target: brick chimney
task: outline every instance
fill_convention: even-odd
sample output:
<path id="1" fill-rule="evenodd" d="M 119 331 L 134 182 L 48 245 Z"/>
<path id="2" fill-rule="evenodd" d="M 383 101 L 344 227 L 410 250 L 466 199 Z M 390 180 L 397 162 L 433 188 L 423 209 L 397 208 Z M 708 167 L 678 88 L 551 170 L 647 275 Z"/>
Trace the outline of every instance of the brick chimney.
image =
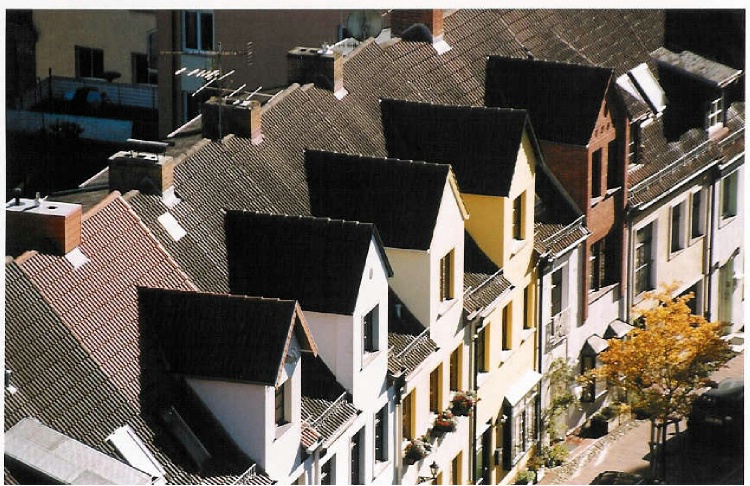
<path id="1" fill-rule="evenodd" d="M 297 83 L 302 84 L 313 83 L 319 88 L 331 90 L 339 100 L 347 94 L 343 84 L 343 59 L 342 54 L 325 46 L 321 48 L 296 47 L 287 53 L 288 84 Z"/>
<path id="2" fill-rule="evenodd" d="M 393 36 L 400 37 L 413 26 L 420 24 L 424 25 L 428 29 L 432 36 L 432 41 L 436 42 L 442 38 L 444 33 L 443 24 L 443 12 L 441 9 L 421 10 L 400 10 L 396 9 L 391 12 L 391 32 Z"/>
<path id="3" fill-rule="evenodd" d="M 225 136 L 231 133 L 238 137 L 249 138 L 253 144 L 260 144 L 263 139 L 261 119 L 262 109 L 261 103 L 255 100 L 246 101 L 236 104 L 229 100 L 220 106 L 217 98 L 213 98 L 202 105 L 202 116 L 203 136 L 214 140 Z M 219 109 L 221 109 L 221 130 L 219 130 Z"/>
<path id="4" fill-rule="evenodd" d="M 81 244 L 81 232 L 82 206 L 78 204 L 51 202 L 39 199 L 29 199 L 17 197 L 6 203 L 6 219 L 7 231 L 6 240 L 8 253 L 18 255 L 27 250 L 37 250 L 41 252 L 59 255 L 65 255 Z"/>
<path id="5" fill-rule="evenodd" d="M 174 185 L 174 161 L 171 157 L 152 153 L 133 151 L 120 151 L 109 158 L 109 191 L 119 191 L 123 193 L 133 190 L 138 190 L 143 193 L 162 196 Z"/>

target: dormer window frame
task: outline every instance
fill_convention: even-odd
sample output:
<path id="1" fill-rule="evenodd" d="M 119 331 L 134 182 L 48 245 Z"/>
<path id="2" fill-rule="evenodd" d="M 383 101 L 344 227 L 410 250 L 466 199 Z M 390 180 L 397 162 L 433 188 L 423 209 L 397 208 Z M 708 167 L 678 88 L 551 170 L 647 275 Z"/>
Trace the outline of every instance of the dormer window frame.
<path id="1" fill-rule="evenodd" d="M 375 352 L 379 350 L 379 326 L 379 303 L 376 303 L 375 306 L 362 317 L 362 350 L 363 356 Z"/>
<path id="2" fill-rule="evenodd" d="M 706 114 L 706 128 L 710 131 L 723 126 L 724 122 L 724 94 L 722 91 L 718 97 L 709 101 Z"/>
<path id="3" fill-rule="evenodd" d="M 274 415 L 275 425 L 277 428 L 289 424 L 291 420 L 290 399 L 290 390 L 287 389 L 291 380 L 287 380 L 275 388 L 274 399 Z"/>
<path id="4" fill-rule="evenodd" d="M 455 298 L 455 287 L 454 283 L 455 269 L 455 249 L 451 248 L 439 261 L 439 298 L 440 302 L 443 302 L 451 300 Z"/>

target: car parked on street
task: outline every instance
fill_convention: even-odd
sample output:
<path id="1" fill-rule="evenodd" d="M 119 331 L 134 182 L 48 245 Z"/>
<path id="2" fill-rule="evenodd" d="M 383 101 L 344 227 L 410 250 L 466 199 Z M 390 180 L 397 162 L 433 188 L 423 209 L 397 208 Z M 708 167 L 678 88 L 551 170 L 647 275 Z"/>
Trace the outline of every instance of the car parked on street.
<path id="1" fill-rule="evenodd" d="M 600 473 L 594 478 L 590 484 L 607 485 L 635 485 L 646 484 L 646 483 L 642 475 L 618 471 L 605 471 Z"/>
<path id="2" fill-rule="evenodd" d="M 740 378 L 725 378 L 716 387 L 710 389 L 695 399 L 688 420 L 688 431 L 692 439 L 716 445 L 736 445 L 737 441 L 742 441 L 744 428 L 744 381 Z"/>

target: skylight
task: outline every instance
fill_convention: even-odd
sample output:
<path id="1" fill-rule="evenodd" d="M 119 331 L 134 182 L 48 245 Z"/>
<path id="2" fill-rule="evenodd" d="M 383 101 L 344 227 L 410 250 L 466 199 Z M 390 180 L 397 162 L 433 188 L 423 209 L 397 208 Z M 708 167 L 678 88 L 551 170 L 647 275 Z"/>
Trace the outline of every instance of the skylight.
<path id="1" fill-rule="evenodd" d="M 164 228 L 170 236 L 174 241 L 178 241 L 188 233 L 182 228 L 174 217 L 169 213 L 165 213 L 158 217 L 158 221 Z"/>
<path id="2" fill-rule="evenodd" d="M 165 475 L 165 471 L 161 465 L 151 453 L 129 425 L 126 425 L 119 428 L 104 440 L 112 445 L 120 456 L 130 465 L 150 475 L 151 477 L 160 478 Z"/>
<path id="3" fill-rule="evenodd" d="M 666 107 L 667 100 L 664 92 L 659 84 L 646 64 L 643 63 L 638 66 L 630 70 L 628 74 L 630 78 L 634 80 L 635 84 L 644 95 L 649 104 L 656 113 L 662 113 Z"/>

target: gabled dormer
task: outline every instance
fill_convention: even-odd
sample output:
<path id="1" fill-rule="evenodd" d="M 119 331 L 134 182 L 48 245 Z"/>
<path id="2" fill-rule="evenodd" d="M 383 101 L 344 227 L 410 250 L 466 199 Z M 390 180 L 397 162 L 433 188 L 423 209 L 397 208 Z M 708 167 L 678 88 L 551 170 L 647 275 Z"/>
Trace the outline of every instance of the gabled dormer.
<path id="1" fill-rule="evenodd" d="M 448 165 L 361 156 L 330 152 L 307 150 L 305 154 L 305 166 L 312 213 L 316 215 L 371 222 L 377 226 L 395 273 L 391 286 L 424 327 L 430 327 L 430 337 L 440 345 L 441 340 L 452 338 L 458 331 L 461 308 L 461 292 L 463 284 L 463 227 L 468 215 L 461 199 L 453 173 Z"/>
<path id="2" fill-rule="evenodd" d="M 392 272 L 377 230 L 373 224 L 322 218 L 277 215 L 243 211 L 228 211 L 225 221 L 230 290 L 236 294 L 272 296 L 298 300 L 303 309 L 324 361 L 334 373 L 337 379 L 352 395 L 354 406 L 366 411 L 386 390 L 388 309 L 388 279 Z"/>
<path id="3" fill-rule="evenodd" d="M 289 480 L 290 474 L 300 463 L 302 446 L 301 415 L 301 353 L 306 352 L 317 354 L 317 347 L 299 306 L 296 301 L 143 288 L 138 288 L 141 330 L 153 334 L 171 373 L 183 377 L 188 385 L 212 413 L 241 450 L 256 461 L 272 478 L 282 482 Z"/>
<path id="4" fill-rule="evenodd" d="M 651 53 L 659 68 L 659 79 L 671 103 L 665 113 L 665 134 L 670 141 L 676 139 L 689 128 L 704 128 L 709 136 L 721 136 L 725 134 L 726 112 L 732 100 L 728 98 L 728 93 L 738 82 L 743 74 L 743 71 L 714 61 L 687 50 L 677 53 L 662 46 Z"/>
<path id="5" fill-rule="evenodd" d="M 386 145 L 390 156 L 452 165 L 462 197 L 471 216 L 466 223 L 467 230 L 497 266 L 504 267 L 518 263 L 521 275 L 528 263 L 533 245 L 534 182 L 536 167 L 541 162 L 541 152 L 525 110 L 438 105 L 386 99 L 380 102 Z"/>

